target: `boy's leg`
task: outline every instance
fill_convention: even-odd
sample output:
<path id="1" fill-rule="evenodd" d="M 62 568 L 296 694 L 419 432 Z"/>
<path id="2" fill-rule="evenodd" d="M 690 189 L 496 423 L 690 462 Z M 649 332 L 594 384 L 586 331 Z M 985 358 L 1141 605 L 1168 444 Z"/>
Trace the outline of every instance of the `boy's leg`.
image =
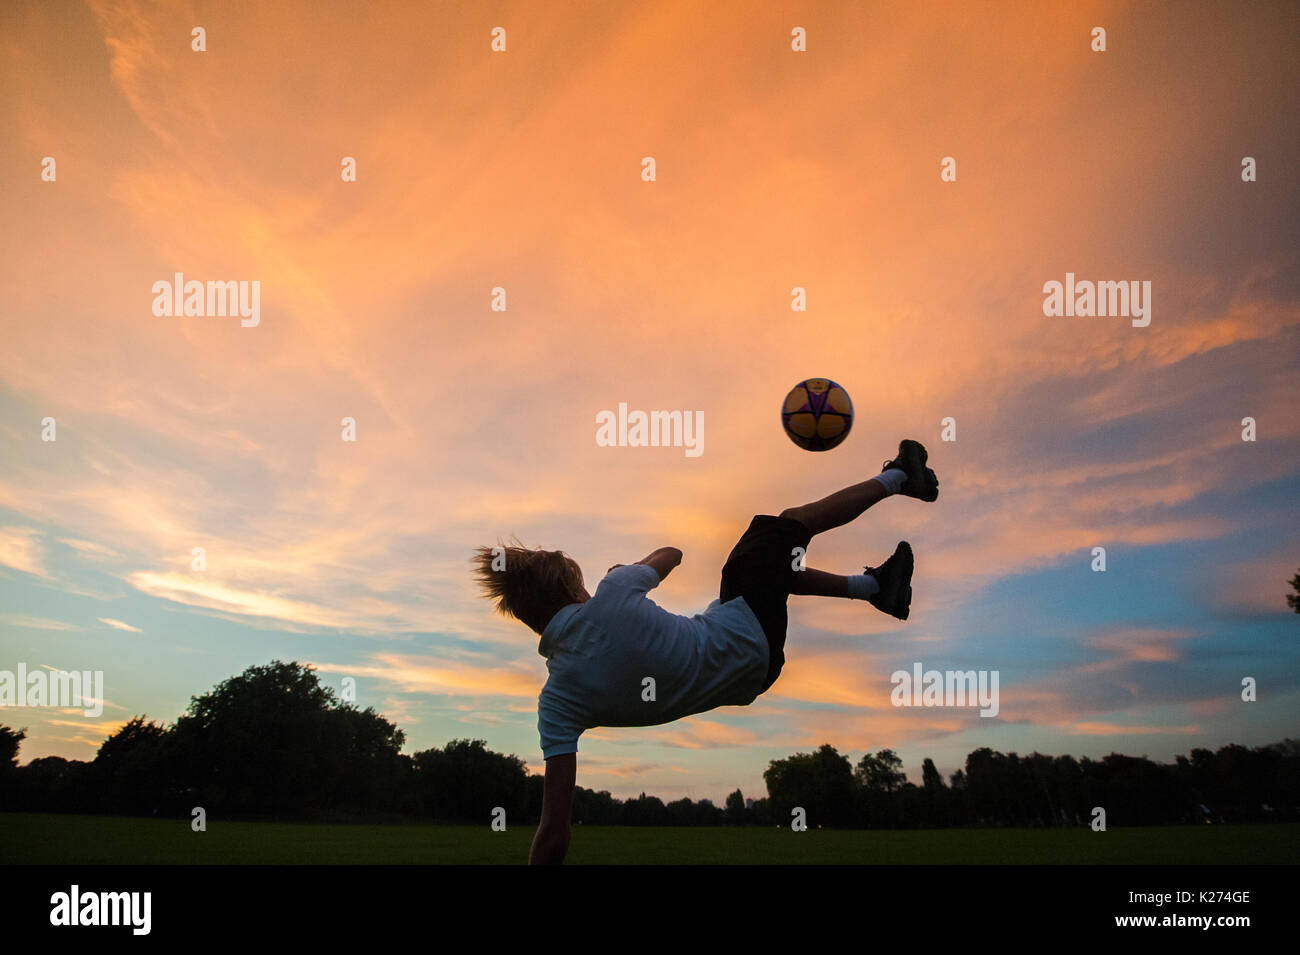
<path id="1" fill-rule="evenodd" d="M 818 501 L 798 507 L 785 509 L 780 513 L 781 517 L 798 520 L 814 535 L 852 522 L 874 504 L 888 496 L 889 492 L 885 484 L 875 478 L 836 492 Z"/>
<path id="2" fill-rule="evenodd" d="M 886 463 L 880 476 L 836 492 L 818 501 L 783 511 L 780 516 L 798 520 L 814 535 L 851 522 L 871 506 L 890 494 L 899 493 L 926 501 L 934 501 L 938 495 L 938 481 L 933 471 L 925 466 L 929 455 L 919 442 L 904 439 L 900 444 L 898 457 Z"/>
<path id="3" fill-rule="evenodd" d="M 808 567 L 794 573 L 790 589 L 790 594 L 864 599 L 883 612 L 904 620 L 909 616 L 912 593 L 911 582 L 914 565 L 914 560 L 910 544 L 904 541 L 899 543 L 893 555 L 878 567 L 865 567 L 865 574 L 852 577 L 834 574 Z"/>
<path id="4" fill-rule="evenodd" d="M 849 580 L 847 576 L 834 574 L 811 568 L 807 568 L 795 574 L 791 588 L 791 595 L 808 595 L 845 598 L 849 597 Z"/>
<path id="5" fill-rule="evenodd" d="M 759 623 L 767 640 L 769 651 L 769 667 L 762 691 L 770 687 L 779 674 L 784 663 L 784 646 L 788 621 L 786 602 L 791 586 L 811 538 L 809 530 L 799 521 L 767 515 L 757 515 L 731 552 L 722 570 L 719 600 L 724 604 L 738 597 L 743 597 Z"/>

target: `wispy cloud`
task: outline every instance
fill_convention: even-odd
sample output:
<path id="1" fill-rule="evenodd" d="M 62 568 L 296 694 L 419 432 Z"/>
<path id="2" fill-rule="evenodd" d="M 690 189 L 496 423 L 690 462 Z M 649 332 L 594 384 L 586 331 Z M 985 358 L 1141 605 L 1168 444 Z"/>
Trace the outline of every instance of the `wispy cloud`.
<path id="1" fill-rule="evenodd" d="M 353 665 L 318 662 L 312 664 L 321 672 L 346 676 L 374 678 L 405 692 L 473 697 L 521 697 L 535 699 L 540 688 L 535 670 L 509 664 L 480 666 L 465 662 L 425 656 L 382 653 L 371 655 L 369 663 Z"/>
<path id="2" fill-rule="evenodd" d="M 10 627 L 43 630 L 69 631 L 79 629 L 76 625 L 63 621 L 17 614 L 7 613 L 0 615 L 0 622 Z"/>
<path id="3" fill-rule="evenodd" d="M 33 528 L 9 526 L 0 528 L 0 565 L 42 578 L 47 578 L 51 576 L 44 565 L 44 559 L 41 543 L 41 532 Z"/>

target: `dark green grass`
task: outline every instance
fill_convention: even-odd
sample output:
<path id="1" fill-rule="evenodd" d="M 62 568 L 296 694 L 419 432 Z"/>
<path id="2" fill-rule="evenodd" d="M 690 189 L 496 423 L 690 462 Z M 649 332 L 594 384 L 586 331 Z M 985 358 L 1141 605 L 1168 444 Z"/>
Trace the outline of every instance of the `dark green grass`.
<path id="1" fill-rule="evenodd" d="M 1025 864 L 1230 864 L 1295 863 L 1300 857 L 1300 825 L 1115 828 L 1103 833 L 1080 829 L 925 830 L 873 831 L 705 828 L 574 827 L 568 862 L 578 864 Z M 533 829 L 523 826 L 496 833 L 487 826 L 316 824 L 209 821 L 208 832 L 192 833 L 187 821 L 48 814 L 0 813 L 0 864 L 518 864 L 526 860 Z"/>

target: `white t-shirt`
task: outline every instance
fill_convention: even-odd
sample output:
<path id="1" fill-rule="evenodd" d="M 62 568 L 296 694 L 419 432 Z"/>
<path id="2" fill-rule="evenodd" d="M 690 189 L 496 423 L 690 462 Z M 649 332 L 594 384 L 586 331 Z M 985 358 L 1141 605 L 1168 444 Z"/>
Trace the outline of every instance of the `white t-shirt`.
<path id="1" fill-rule="evenodd" d="M 760 624 L 742 596 L 725 603 L 714 600 L 703 613 L 688 617 L 667 612 L 646 596 L 660 581 L 657 572 L 646 564 L 618 567 L 605 576 L 588 602 L 565 606 L 553 617 L 542 634 L 538 652 L 547 658 L 548 678 L 538 698 L 538 726 L 544 758 L 577 752 L 577 739 L 584 730 L 598 726 L 644 726 L 661 724 L 723 705 L 747 705 L 757 698 L 769 666 L 768 644 Z M 654 678 L 654 701 L 646 701 L 645 678 Z"/>

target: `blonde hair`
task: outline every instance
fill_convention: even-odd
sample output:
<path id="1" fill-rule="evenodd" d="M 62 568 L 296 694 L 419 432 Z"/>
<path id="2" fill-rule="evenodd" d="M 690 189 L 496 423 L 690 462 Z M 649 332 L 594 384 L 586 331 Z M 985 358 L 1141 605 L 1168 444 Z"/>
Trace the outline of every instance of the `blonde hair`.
<path id="1" fill-rule="evenodd" d="M 501 544 L 494 548 L 478 547 L 471 559 L 476 580 L 485 596 L 496 601 L 496 610 L 504 615 L 517 619 L 540 635 L 558 610 L 575 601 L 584 588 L 581 569 L 573 559 L 563 552 L 526 547 L 513 538 L 510 545 Z M 494 563 L 504 568 L 494 570 Z"/>

